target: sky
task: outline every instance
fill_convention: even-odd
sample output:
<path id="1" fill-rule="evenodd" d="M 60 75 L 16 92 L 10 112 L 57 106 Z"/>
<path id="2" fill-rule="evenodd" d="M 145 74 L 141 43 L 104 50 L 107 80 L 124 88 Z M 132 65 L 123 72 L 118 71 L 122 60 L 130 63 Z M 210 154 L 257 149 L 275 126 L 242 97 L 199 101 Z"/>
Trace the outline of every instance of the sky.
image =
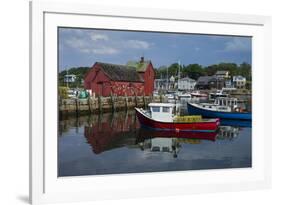
<path id="1" fill-rule="evenodd" d="M 70 28 L 59 28 L 58 32 L 59 38 L 58 46 L 59 56 L 59 70 L 61 71 L 72 67 L 91 66 L 96 62 L 101 62 L 117 64 L 125 64 L 129 61 L 135 61 L 140 60 L 140 56 L 144 56 L 145 60 L 151 60 L 154 67 L 167 66 L 173 63 L 179 62 L 184 65 L 193 64 L 198 64 L 206 66 L 223 62 L 240 64 L 244 62 L 251 64 L 252 54 L 252 37 L 232 36 L 209 35 L 168 33 L 129 31 L 105 30 Z"/>

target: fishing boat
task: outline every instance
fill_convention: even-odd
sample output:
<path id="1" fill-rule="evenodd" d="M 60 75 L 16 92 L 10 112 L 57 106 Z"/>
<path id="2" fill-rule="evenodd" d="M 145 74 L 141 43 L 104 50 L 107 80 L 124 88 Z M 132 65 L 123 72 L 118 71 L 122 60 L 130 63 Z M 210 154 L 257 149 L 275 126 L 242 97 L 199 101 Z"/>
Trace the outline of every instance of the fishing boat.
<path id="1" fill-rule="evenodd" d="M 251 112 L 244 111 L 246 110 L 240 106 L 238 106 L 237 99 L 235 98 L 218 98 L 213 102 L 215 103 L 191 103 L 187 102 L 188 113 L 192 115 L 202 115 L 203 117 L 218 118 L 226 119 L 243 120 L 251 120 L 252 117 Z"/>
<path id="2" fill-rule="evenodd" d="M 191 93 L 192 98 L 193 97 L 202 98 L 206 98 L 209 96 L 205 93 L 203 93 L 199 91 L 195 91 Z"/>
<path id="3" fill-rule="evenodd" d="M 149 110 L 145 110 L 141 108 L 135 108 L 138 119 L 141 125 L 144 127 L 156 130 L 168 131 L 185 132 L 191 132 L 189 131 L 198 132 L 213 132 L 217 131 L 220 121 L 218 118 L 214 119 L 202 119 L 201 115 L 191 116 L 178 116 L 173 114 L 174 109 L 175 105 L 170 103 L 151 103 L 147 105 L 149 106 Z"/>
<path id="4" fill-rule="evenodd" d="M 178 95 L 178 99 L 181 101 L 190 101 L 192 97 L 191 94 L 187 93 L 183 93 Z"/>
<path id="5" fill-rule="evenodd" d="M 165 95 L 165 97 L 169 103 L 175 103 L 176 101 L 175 93 L 169 93 Z"/>
<path id="6" fill-rule="evenodd" d="M 218 97 L 228 97 L 228 94 L 224 93 L 223 90 L 218 90 L 214 92 L 211 92 L 209 95 L 209 99 L 216 99 Z"/>

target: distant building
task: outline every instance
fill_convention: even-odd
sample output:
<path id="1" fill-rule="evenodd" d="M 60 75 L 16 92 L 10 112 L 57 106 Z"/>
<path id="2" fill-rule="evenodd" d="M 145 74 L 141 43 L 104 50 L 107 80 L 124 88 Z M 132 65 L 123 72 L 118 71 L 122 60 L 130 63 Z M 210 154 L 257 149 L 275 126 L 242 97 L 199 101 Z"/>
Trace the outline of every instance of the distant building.
<path id="1" fill-rule="evenodd" d="M 64 75 L 64 82 L 67 83 L 74 83 L 76 80 L 76 75 L 72 74 L 68 74 L 70 75 Z"/>
<path id="2" fill-rule="evenodd" d="M 231 80 L 232 79 L 229 79 L 225 80 L 225 87 L 228 88 L 233 88 L 233 84 Z"/>
<path id="3" fill-rule="evenodd" d="M 229 71 L 228 71 L 220 70 L 222 71 L 217 71 L 215 74 L 215 76 L 219 79 L 226 79 L 230 78 L 230 74 Z"/>
<path id="4" fill-rule="evenodd" d="M 175 81 L 175 77 L 172 75 L 169 80 L 169 88 L 167 89 L 174 89 L 176 86 Z"/>
<path id="5" fill-rule="evenodd" d="M 181 90 L 194 90 L 196 83 L 196 81 L 195 80 L 188 77 L 184 77 L 186 78 L 182 78 L 178 80 L 178 89 Z"/>
<path id="6" fill-rule="evenodd" d="M 222 89 L 225 85 L 225 80 L 222 78 L 218 78 L 218 77 L 214 75 L 215 76 L 203 76 L 199 77 L 197 81 L 195 86 L 197 90 L 198 89 L 214 89 L 212 88 L 218 89 Z"/>
<path id="7" fill-rule="evenodd" d="M 166 79 L 155 79 L 154 82 L 154 89 L 158 91 L 165 90 L 172 90 L 176 88 L 177 84 L 176 84 L 174 76 L 171 76 L 168 80 Z"/>
<path id="8" fill-rule="evenodd" d="M 232 79 L 234 87 L 239 88 L 237 89 L 242 89 L 246 87 L 246 78 L 242 76 L 238 75 L 239 76 L 233 76 L 233 79 Z"/>
<path id="9" fill-rule="evenodd" d="M 141 58 L 140 61 L 130 65 L 119 65 L 106 63 L 96 62 L 90 70 L 86 75 L 84 79 L 84 87 L 97 95 L 104 96 L 116 95 L 119 96 L 140 96 L 144 95 L 148 96 L 153 94 L 154 86 L 154 78 L 155 74 L 152 63 Z"/>
<path id="10" fill-rule="evenodd" d="M 167 79 L 155 79 L 154 82 L 154 89 L 158 91 L 161 90 L 166 90 L 168 88 L 169 82 L 168 83 Z"/>

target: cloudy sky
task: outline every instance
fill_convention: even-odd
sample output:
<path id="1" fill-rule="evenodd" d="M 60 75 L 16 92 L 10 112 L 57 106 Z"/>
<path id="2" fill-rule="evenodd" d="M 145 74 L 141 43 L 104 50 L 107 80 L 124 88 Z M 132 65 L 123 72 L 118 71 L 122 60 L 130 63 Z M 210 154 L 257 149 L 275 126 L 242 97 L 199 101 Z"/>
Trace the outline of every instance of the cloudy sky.
<path id="1" fill-rule="evenodd" d="M 139 60 L 142 55 L 147 59 L 151 60 L 154 66 L 157 67 L 164 65 L 168 65 L 180 61 L 181 64 L 186 64 L 197 63 L 205 66 L 222 62 L 231 62 L 239 64 L 243 62 L 251 63 L 252 54 L 251 47 L 251 37 L 205 35 L 181 34 L 142 32 L 121 31 L 86 29 L 59 28 L 59 70 L 63 70 L 67 68 L 81 66 L 92 66 L 96 61 L 119 64 L 125 64 L 130 60 Z"/>

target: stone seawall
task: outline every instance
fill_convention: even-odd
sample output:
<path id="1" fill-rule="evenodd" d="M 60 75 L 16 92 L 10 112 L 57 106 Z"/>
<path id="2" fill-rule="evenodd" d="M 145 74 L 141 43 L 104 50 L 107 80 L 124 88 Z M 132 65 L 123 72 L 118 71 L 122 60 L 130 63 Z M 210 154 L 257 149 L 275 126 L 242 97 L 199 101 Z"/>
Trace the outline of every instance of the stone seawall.
<path id="1" fill-rule="evenodd" d="M 112 96 L 110 97 L 99 97 L 84 99 L 63 99 L 59 100 L 59 113 L 60 117 L 75 115 L 79 115 L 95 113 L 111 112 L 115 111 L 128 110 L 133 109 L 136 107 L 145 107 L 151 102 L 162 102 L 162 98 L 158 96 L 157 97 L 147 96 L 131 96 L 127 97 L 119 96 Z"/>

